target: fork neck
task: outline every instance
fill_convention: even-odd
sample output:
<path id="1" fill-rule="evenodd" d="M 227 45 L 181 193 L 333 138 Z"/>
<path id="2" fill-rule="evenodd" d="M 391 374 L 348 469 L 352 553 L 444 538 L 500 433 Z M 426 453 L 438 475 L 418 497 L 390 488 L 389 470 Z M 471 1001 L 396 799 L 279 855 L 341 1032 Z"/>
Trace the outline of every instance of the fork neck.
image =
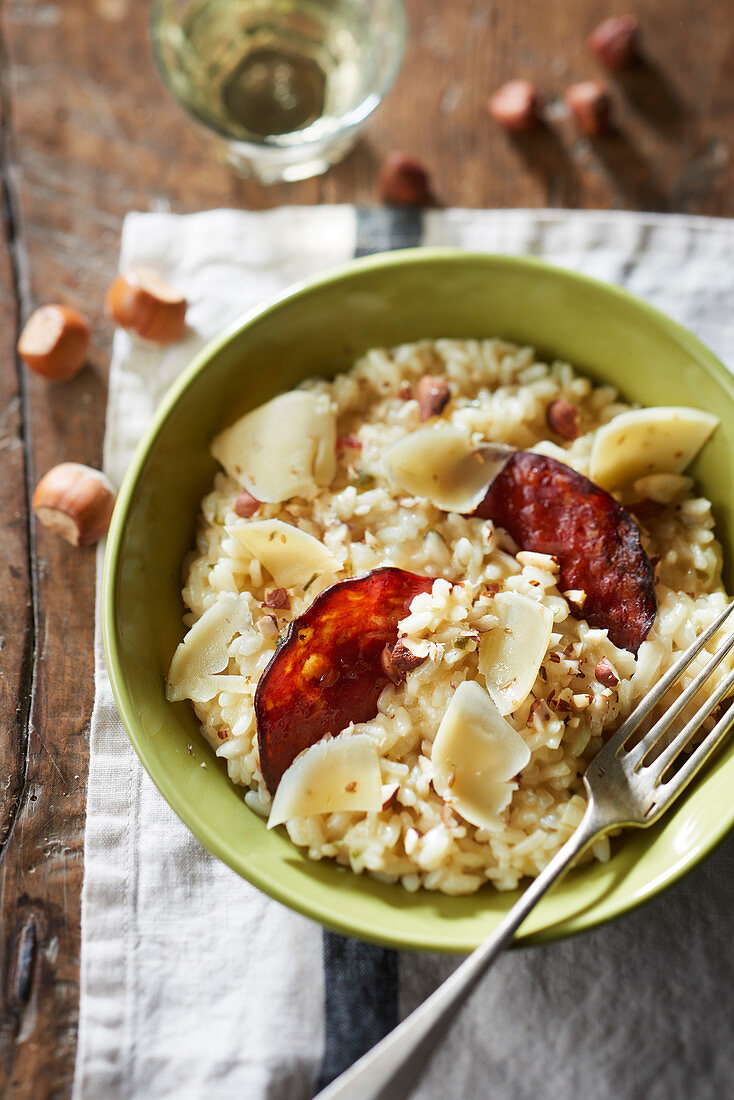
<path id="1" fill-rule="evenodd" d="M 495 933 L 491 938 L 492 942 L 507 946 L 532 909 L 589 846 L 609 829 L 609 823 L 601 818 L 592 798 L 588 804 L 581 822 L 563 846 L 527 888 L 514 906 L 497 928 Z"/>

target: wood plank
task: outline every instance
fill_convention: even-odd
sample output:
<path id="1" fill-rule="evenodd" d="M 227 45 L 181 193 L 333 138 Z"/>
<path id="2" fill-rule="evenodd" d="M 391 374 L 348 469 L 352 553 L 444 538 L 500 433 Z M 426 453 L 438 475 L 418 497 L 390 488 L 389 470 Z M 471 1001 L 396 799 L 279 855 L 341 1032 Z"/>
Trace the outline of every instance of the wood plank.
<path id="1" fill-rule="evenodd" d="M 0 373 L 0 483 L 4 487 L 0 499 L 0 574 L 3 596 L 0 606 L 0 726 L 4 733 L 0 741 L 0 774 L 9 778 L 0 788 L 0 851 L 11 831 L 21 797 L 25 751 L 24 734 L 27 718 L 34 635 L 31 596 L 24 445 L 25 430 L 23 380 L 15 360 L 16 300 L 13 264 L 11 256 L 13 227 L 6 181 L 0 170 L 0 203 L 2 207 L 0 265 L 0 354 L 4 369 Z M 3 102 L 0 94 L 0 143 L 5 135 Z"/>
<path id="2" fill-rule="evenodd" d="M 457 0 L 449 6 L 410 0 L 411 35 L 405 63 L 392 95 L 368 132 L 369 162 L 378 163 L 390 148 L 405 148 L 422 158 L 432 171 L 438 203 L 474 207 L 557 206 L 667 210 L 731 215 L 734 211 L 733 168 L 729 148 L 734 128 L 734 105 L 729 75 L 734 61 L 734 29 L 726 0 L 670 0 L 643 0 L 633 6 L 641 21 L 643 63 L 622 78 L 607 77 L 585 46 L 586 35 L 610 10 L 605 0 L 580 0 L 550 5 L 539 0 L 497 6 Z M 486 99 L 504 81 L 517 76 L 534 80 L 545 101 L 548 125 L 522 138 L 507 137 L 487 116 Z M 569 83 L 592 78 L 606 78 L 614 101 L 616 128 L 594 143 L 579 138 L 561 100 Z M 338 193 L 339 169 L 325 179 L 325 190 L 331 201 Z"/>
<path id="3" fill-rule="evenodd" d="M 27 777 L 30 750 L 28 732 L 35 643 L 28 519 L 27 475 L 24 445 L 28 428 L 28 407 L 23 376 L 16 361 L 15 345 L 18 317 L 17 285 L 22 277 L 12 189 L 7 171 L 7 154 L 11 137 L 8 87 L 0 84 L 0 200 L 2 207 L 0 266 L 0 484 L 0 571 L 3 595 L 0 608 L 0 768 L 4 777 L 0 792 L 0 904 L 5 932 L 0 947 L 3 981 L 0 1020 L 0 1089 L 12 1069 L 14 1047 L 26 1021 L 31 993 L 35 954 L 32 906 L 21 896 L 14 875 L 6 876 L 9 852 L 13 849 L 29 798 L 34 796 Z M 5 59 L 0 41 L 0 68 L 5 72 Z"/>
<path id="4" fill-rule="evenodd" d="M 0 1030 L 0 1090 L 16 1097 L 68 1096 L 73 1070 L 78 991 L 79 905 L 88 726 L 93 700 L 93 554 L 77 552 L 27 522 L 26 485 L 63 457 L 100 464 L 111 329 L 102 312 L 104 290 L 116 267 L 122 218 L 129 209 L 188 211 L 222 205 L 261 209 L 285 203 L 374 202 L 377 165 L 389 150 L 402 147 L 423 159 L 431 171 L 437 201 L 445 205 L 616 207 L 734 215 L 734 174 L 729 148 L 734 127 L 734 97 L 728 77 L 734 66 L 734 36 L 728 0 L 638 0 L 646 63 L 612 84 L 617 130 L 597 143 L 580 140 L 562 110 L 562 92 L 569 82 L 601 75 L 584 44 L 586 34 L 609 9 L 603 0 L 567 0 L 563 5 L 534 0 L 502 5 L 466 0 L 408 0 L 411 34 L 404 66 L 395 88 L 348 160 L 320 179 L 266 189 L 232 175 L 154 76 L 147 38 L 148 0 L 7 0 L 2 9 L 2 155 L 0 182 L 15 201 L 5 218 L 5 251 L 0 261 L 0 334 L 3 368 L 0 385 L 1 558 L 6 598 L 0 617 L 0 715 L 9 734 L 0 744 L 0 763 L 10 780 L 0 793 L 4 993 Z M 16 313 L 48 300 L 64 300 L 88 313 L 95 331 L 90 363 L 74 382 L 58 388 L 14 370 Z M 485 103 L 494 87 L 516 74 L 536 80 L 546 98 L 548 126 L 521 140 L 507 138 L 487 117 Z M 35 565 L 36 632 L 31 612 L 31 557 Z"/>

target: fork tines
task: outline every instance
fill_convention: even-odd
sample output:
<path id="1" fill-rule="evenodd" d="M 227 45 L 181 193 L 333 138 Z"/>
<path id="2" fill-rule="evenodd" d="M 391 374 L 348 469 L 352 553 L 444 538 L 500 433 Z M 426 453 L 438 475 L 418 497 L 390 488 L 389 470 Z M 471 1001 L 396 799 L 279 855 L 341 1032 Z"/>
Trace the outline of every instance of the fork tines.
<path id="1" fill-rule="evenodd" d="M 685 670 L 722 626 L 734 609 L 734 602 L 728 605 L 713 622 L 677 660 L 614 734 L 592 763 L 589 773 L 603 775 L 606 768 L 621 767 L 628 780 L 637 788 L 642 784 L 651 801 L 645 813 L 648 820 L 657 815 L 700 768 L 734 720 L 734 708 L 728 708 L 680 767 L 674 771 L 673 764 L 715 709 L 734 688 L 734 670 L 725 676 L 695 714 L 661 751 L 655 754 L 654 750 L 673 721 L 693 699 L 734 646 L 734 632 L 727 635 L 689 685 L 643 737 L 626 752 L 622 751 L 624 746 Z"/>

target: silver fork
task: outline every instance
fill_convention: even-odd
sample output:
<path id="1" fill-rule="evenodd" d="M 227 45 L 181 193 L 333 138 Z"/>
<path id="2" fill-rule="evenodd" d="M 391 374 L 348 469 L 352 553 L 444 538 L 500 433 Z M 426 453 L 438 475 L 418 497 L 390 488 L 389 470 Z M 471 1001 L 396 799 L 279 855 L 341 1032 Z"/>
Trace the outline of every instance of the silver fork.
<path id="1" fill-rule="evenodd" d="M 734 645 L 734 632 L 726 637 L 687 688 L 638 742 L 623 753 L 624 746 L 678 678 L 724 623 L 734 607 L 732 602 L 680 657 L 595 757 L 583 777 L 589 801 L 585 814 L 575 832 L 523 894 L 496 929 L 430 997 L 386 1037 L 318 1095 L 314 1100 L 400 1100 L 408 1095 L 464 1001 L 544 894 L 594 841 L 611 830 L 623 826 L 649 826 L 659 818 L 702 767 L 734 722 L 734 705 L 728 709 L 674 773 L 665 775 L 716 707 L 734 689 L 734 671 L 727 675 L 684 727 L 661 751 L 659 744 L 671 722 L 682 712 Z"/>

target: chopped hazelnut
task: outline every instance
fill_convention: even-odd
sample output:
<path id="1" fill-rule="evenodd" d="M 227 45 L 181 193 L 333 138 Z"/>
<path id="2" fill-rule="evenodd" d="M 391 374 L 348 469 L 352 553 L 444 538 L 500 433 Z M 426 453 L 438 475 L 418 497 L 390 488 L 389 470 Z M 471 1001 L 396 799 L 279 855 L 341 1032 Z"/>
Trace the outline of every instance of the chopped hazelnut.
<path id="1" fill-rule="evenodd" d="M 417 397 L 420 415 L 420 419 L 424 421 L 441 414 L 450 399 L 451 394 L 446 380 L 429 375 L 424 375 L 417 384 Z"/>
<path id="2" fill-rule="evenodd" d="M 549 404 L 546 414 L 547 422 L 551 430 L 566 440 L 575 440 L 579 436 L 578 421 L 578 409 L 564 397 L 560 397 Z"/>
<path id="3" fill-rule="evenodd" d="M 389 154 L 380 169 L 378 177 L 378 188 L 383 201 L 395 205 L 413 206 L 425 204 L 430 196 L 428 173 L 420 161 L 405 153 L 396 151 Z"/>
<path id="4" fill-rule="evenodd" d="M 394 783 L 383 784 L 381 788 L 382 808 L 383 810 L 393 803 L 400 788 L 399 783 L 393 782 Z"/>
<path id="5" fill-rule="evenodd" d="M 627 67 L 633 62 L 637 54 L 637 41 L 639 29 L 639 21 L 633 14 L 610 16 L 599 24 L 590 35 L 587 40 L 590 50 L 604 66 L 613 71 Z"/>
<path id="6" fill-rule="evenodd" d="M 261 502 L 254 497 L 248 490 L 243 489 L 238 495 L 234 503 L 233 508 L 236 514 L 242 518 L 249 518 L 261 507 Z"/>
<path id="7" fill-rule="evenodd" d="M 598 662 L 595 668 L 595 679 L 604 686 L 611 688 L 616 686 L 620 680 L 608 658 L 604 657 Z"/>
<path id="8" fill-rule="evenodd" d="M 564 590 L 563 595 L 572 609 L 578 612 L 582 611 L 587 599 L 587 594 L 583 589 Z"/>
<path id="9" fill-rule="evenodd" d="M 566 90 L 565 99 L 580 132 L 586 137 L 597 137 L 610 129 L 611 101 L 606 87 L 602 82 L 592 80 L 573 84 Z"/>
<path id="10" fill-rule="evenodd" d="M 264 602 L 267 606 L 273 609 L 290 609 L 290 596 L 286 589 L 281 587 L 272 590 L 266 594 Z"/>
<path id="11" fill-rule="evenodd" d="M 394 646 L 386 645 L 381 653 L 381 661 L 384 672 L 394 684 L 399 685 L 405 681 L 407 673 L 420 666 L 427 658 L 416 656 L 403 642 L 397 641 Z"/>
<path id="12" fill-rule="evenodd" d="M 528 727 L 532 726 L 536 717 L 540 715 L 540 712 L 545 705 L 542 699 L 534 697 L 530 707 L 526 724 Z"/>
<path id="13" fill-rule="evenodd" d="M 538 121 L 538 95 L 535 86 L 529 81 L 522 79 L 514 79 L 505 83 L 490 96 L 487 105 L 488 113 L 499 125 L 511 132 L 524 132 L 532 128 Z"/>

